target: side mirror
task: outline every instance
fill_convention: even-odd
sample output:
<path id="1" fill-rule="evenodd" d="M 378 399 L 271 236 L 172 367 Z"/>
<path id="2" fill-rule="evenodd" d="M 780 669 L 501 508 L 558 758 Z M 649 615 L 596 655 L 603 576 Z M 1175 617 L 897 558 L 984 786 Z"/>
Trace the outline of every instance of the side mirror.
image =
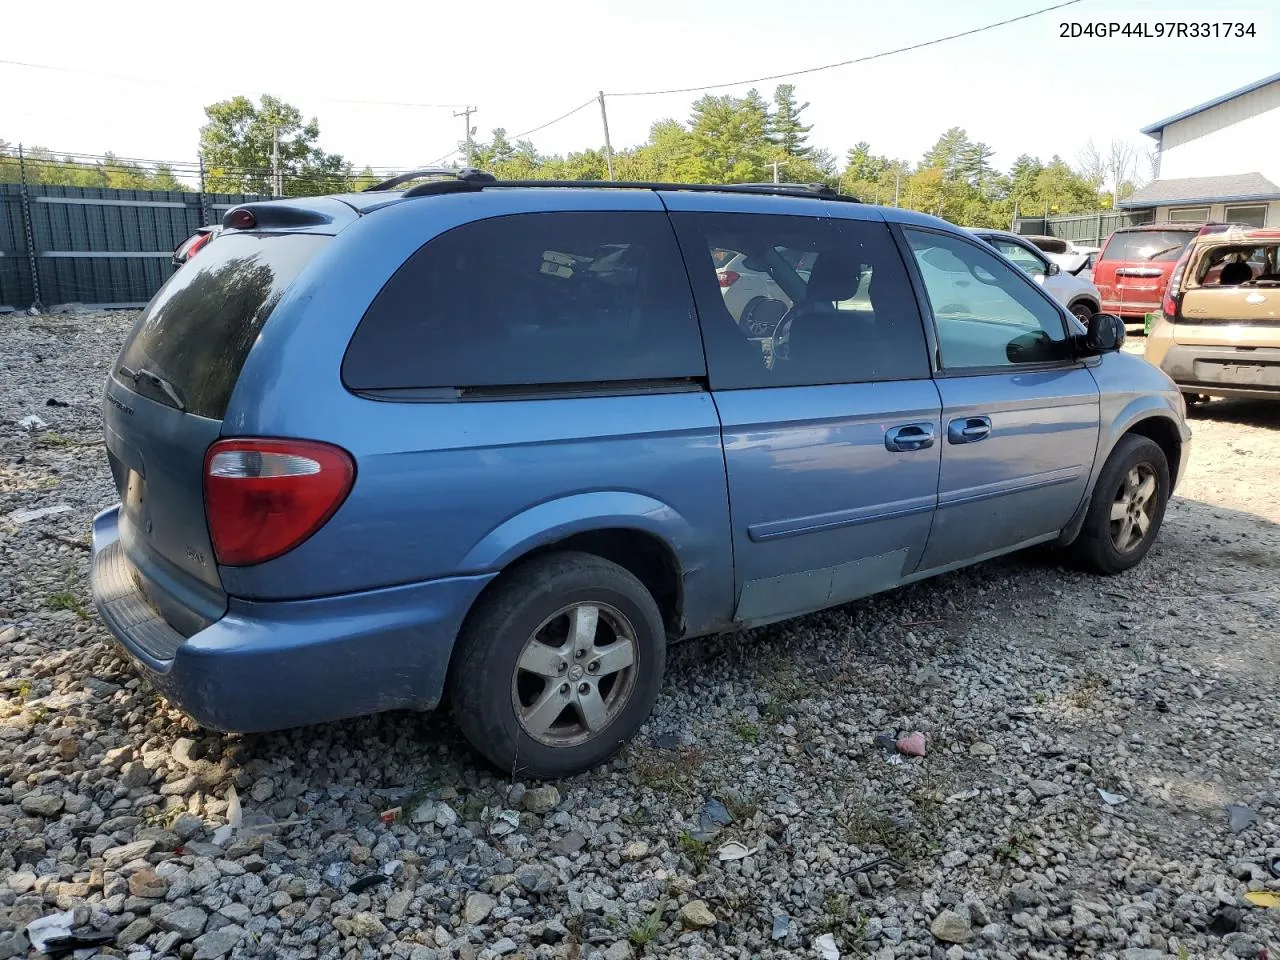
<path id="1" fill-rule="evenodd" d="M 1060 265 L 1056 262 L 1050 261 L 1047 265 L 1046 276 L 1052 277 L 1060 274 L 1061 270 Z"/>
<path id="2" fill-rule="evenodd" d="M 1087 333 L 1076 338 L 1078 346 L 1087 354 L 1100 354 L 1117 351 L 1123 346 L 1126 335 L 1124 322 L 1119 316 L 1103 313 L 1096 313 L 1087 321 Z"/>

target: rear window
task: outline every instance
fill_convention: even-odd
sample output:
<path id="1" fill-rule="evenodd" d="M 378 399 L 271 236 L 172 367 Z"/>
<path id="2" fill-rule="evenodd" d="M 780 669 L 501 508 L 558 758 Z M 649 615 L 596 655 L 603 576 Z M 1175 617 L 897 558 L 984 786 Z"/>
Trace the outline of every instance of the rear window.
<path id="1" fill-rule="evenodd" d="M 1030 237 L 1031 242 L 1041 250 L 1048 253 L 1065 254 L 1067 251 L 1067 244 L 1065 240 L 1046 237 Z"/>
<path id="2" fill-rule="evenodd" d="M 1196 234 L 1193 230 L 1174 230 L 1170 231 L 1139 231 L 1115 232 L 1100 259 L 1107 261 L 1148 262 L 1175 262 Z"/>
<path id="3" fill-rule="evenodd" d="M 331 237 L 315 235 L 287 234 L 274 235 L 224 234 L 207 245 L 171 277 L 152 300 L 127 339 L 113 373 L 129 387 L 166 404 L 181 405 L 188 413 L 221 420 L 246 358 L 269 314 L 308 262 Z"/>
<path id="4" fill-rule="evenodd" d="M 480 389 L 705 378 L 705 363 L 690 291 L 672 229 L 664 214 L 645 212 L 547 212 L 491 218 L 455 227 L 424 245 L 399 268 L 373 301 L 352 338 L 341 370 L 349 389 Z"/>

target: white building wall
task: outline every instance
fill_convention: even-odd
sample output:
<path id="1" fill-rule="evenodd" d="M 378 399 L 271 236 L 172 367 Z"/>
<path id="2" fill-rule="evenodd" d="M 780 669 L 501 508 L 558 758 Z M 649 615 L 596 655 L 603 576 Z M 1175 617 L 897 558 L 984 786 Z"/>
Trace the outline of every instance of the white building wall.
<path id="1" fill-rule="evenodd" d="M 1280 80 L 1168 126 L 1162 133 L 1159 177 L 1163 180 L 1254 172 L 1260 173 L 1274 183 L 1280 184 Z"/>
<path id="2" fill-rule="evenodd" d="M 1156 207 L 1155 221 L 1169 221 L 1171 211 L 1192 207 L 1199 208 L 1205 206 L 1209 207 L 1208 221 L 1224 222 L 1228 220 L 1227 209 L 1243 206 L 1250 206 L 1267 205 L 1266 219 L 1264 225 L 1269 228 L 1280 228 L 1280 201 L 1273 201 L 1267 204 L 1259 203 L 1243 203 L 1185 204 L 1163 205 Z"/>

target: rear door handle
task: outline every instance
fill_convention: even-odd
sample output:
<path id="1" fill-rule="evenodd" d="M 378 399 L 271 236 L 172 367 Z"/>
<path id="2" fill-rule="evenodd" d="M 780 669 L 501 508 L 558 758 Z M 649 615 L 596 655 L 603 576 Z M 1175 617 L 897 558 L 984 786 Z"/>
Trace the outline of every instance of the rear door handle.
<path id="1" fill-rule="evenodd" d="M 934 440 L 934 425 L 929 422 L 902 425 L 892 428 L 886 432 L 885 439 L 886 448 L 893 452 L 905 452 L 926 449 L 933 446 Z"/>
<path id="2" fill-rule="evenodd" d="M 985 416 L 957 418 L 948 422 L 948 439 L 951 444 L 960 444 L 977 442 L 983 440 L 991 433 L 991 420 Z"/>

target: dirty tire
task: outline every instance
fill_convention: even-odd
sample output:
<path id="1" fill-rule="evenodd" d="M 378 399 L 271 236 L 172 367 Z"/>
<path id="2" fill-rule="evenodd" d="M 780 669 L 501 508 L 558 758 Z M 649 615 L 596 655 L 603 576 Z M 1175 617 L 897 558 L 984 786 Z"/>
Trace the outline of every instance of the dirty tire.
<path id="1" fill-rule="evenodd" d="M 1092 304 L 1086 301 L 1078 301 L 1070 305 L 1070 312 L 1083 323 L 1087 325 L 1090 319 L 1097 311 Z"/>
<path id="2" fill-rule="evenodd" d="M 1102 469 L 1080 534 L 1070 548 L 1071 559 L 1082 569 L 1105 575 L 1114 575 L 1133 568 L 1144 558 L 1158 535 L 1169 498 L 1171 485 L 1168 461 L 1161 447 L 1151 439 L 1136 435 L 1127 435 L 1119 441 Z M 1130 470 L 1146 467 L 1151 471 L 1156 481 L 1155 500 L 1148 528 L 1139 543 L 1129 551 L 1121 551 L 1113 540 L 1111 512 Z"/>
<path id="3" fill-rule="evenodd" d="M 631 739 L 650 714 L 660 688 L 665 667 L 666 641 L 661 611 L 645 586 L 626 569 L 590 553 L 566 552 L 539 556 L 510 571 L 484 596 L 463 627 L 450 665 L 449 691 L 455 723 L 474 748 L 504 773 L 552 780 L 584 771 L 606 760 Z M 511 693 L 518 662 L 527 641 L 548 618 L 573 603 L 605 604 L 626 618 L 635 636 L 635 676 L 629 693 L 605 728 L 583 743 L 553 747 L 531 737 L 521 725 Z"/>

